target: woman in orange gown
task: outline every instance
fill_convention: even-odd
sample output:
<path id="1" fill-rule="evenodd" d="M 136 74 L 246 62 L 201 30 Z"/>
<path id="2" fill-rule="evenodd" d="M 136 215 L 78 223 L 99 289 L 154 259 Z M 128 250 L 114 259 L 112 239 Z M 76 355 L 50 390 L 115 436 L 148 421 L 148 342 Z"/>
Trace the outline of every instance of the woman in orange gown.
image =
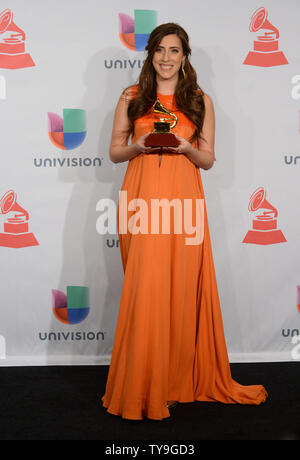
<path id="1" fill-rule="evenodd" d="M 136 203 L 126 214 L 126 226 L 131 217 L 131 230 L 144 218 L 143 223 L 148 222 L 147 232 L 120 231 L 120 215 L 118 212 L 118 227 L 124 279 L 110 367 L 102 403 L 109 413 L 128 419 L 141 420 L 144 416 L 158 421 L 171 416 L 169 409 L 178 402 L 209 401 L 258 405 L 266 400 L 267 392 L 262 385 L 242 386 L 232 379 L 225 338 L 214 266 L 203 187 L 199 168 L 206 170 L 213 166 L 215 157 L 214 152 L 215 123 L 213 102 L 198 86 L 195 72 L 189 61 L 190 49 L 186 32 L 178 25 L 172 23 L 159 26 L 150 35 L 147 47 L 148 55 L 140 76 L 139 84 L 124 91 L 116 108 L 110 152 L 110 159 L 115 163 L 129 161 L 121 191 L 126 194 L 127 203 Z M 178 148 L 166 149 L 162 154 L 144 145 L 157 117 L 152 108 L 156 98 L 172 113 L 177 116 L 178 122 L 172 131 L 180 142 Z M 180 200 L 182 212 L 181 217 L 171 220 L 169 231 L 163 232 L 161 222 L 157 233 L 151 231 L 151 207 L 154 199 L 159 200 Z M 148 78 L 151 71 L 154 76 L 152 84 L 154 96 L 147 109 L 142 109 L 140 114 L 133 116 L 130 107 L 131 101 L 138 98 L 149 83 Z M 198 112 L 193 109 L 193 100 L 187 110 L 179 109 L 180 89 L 190 86 L 192 80 L 198 100 Z M 185 200 L 191 200 L 192 220 L 196 227 L 194 241 L 184 225 Z M 137 198 L 147 204 L 147 211 L 137 219 Z M 175 223 L 181 223 L 184 228 L 181 233 L 174 230 Z M 196 203 L 203 203 L 202 212 L 198 216 Z M 199 239 L 199 224 L 204 231 Z M 131 132 L 133 141 L 128 145 Z M 121 198 L 118 207 L 120 212 Z"/>

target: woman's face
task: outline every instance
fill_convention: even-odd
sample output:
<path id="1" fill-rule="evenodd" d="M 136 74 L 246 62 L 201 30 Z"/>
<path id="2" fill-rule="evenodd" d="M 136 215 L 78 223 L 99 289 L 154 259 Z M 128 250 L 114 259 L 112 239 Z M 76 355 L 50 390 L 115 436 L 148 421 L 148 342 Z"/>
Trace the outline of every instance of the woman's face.
<path id="1" fill-rule="evenodd" d="M 154 53 L 153 59 L 152 63 L 159 79 L 164 80 L 173 80 L 178 78 L 178 73 L 181 67 L 185 60 L 183 52 L 182 44 L 180 38 L 174 34 L 166 35 L 161 41 Z"/>

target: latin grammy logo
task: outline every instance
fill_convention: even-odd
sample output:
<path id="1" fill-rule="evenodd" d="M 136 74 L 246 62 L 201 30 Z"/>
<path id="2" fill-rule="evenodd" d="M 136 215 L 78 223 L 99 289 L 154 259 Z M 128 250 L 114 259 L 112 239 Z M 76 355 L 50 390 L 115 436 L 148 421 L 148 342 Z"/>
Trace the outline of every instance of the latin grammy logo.
<path id="1" fill-rule="evenodd" d="M 254 41 L 254 50 L 249 52 L 243 64 L 262 67 L 269 67 L 288 64 L 288 62 L 283 52 L 279 50 L 279 45 L 278 41 L 279 37 L 279 30 L 270 23 L 267 18 L 268 13 L 264 7 L 261 7 L 256 10 L 252 16 L 249 28 L 251 32 L 259 32 L 259 34 Z M 265 33 L 261 33 L 264 29 Z"/>
<path id="2" fill-rule="evenodd" d="M 7 214 L 14 211 L 16 212 L 13 217 L 7 219 L 4 225 L 4 233 L 0 233 L 0 247 L 21 248 L 40 245 L 33 234 L 34 233 L 29 233 L 29 213 L 21 207 L 17 202 L 17 194 L 11 190 L 4 195 L 0 201 L 0 214 L 6 215 Z"/>
<path id="3" fill-rule="evenodd" d="M 29 53 L 25 53 L 25 39 L 26 37 L 24 31 L 19 28 L 13 21 L 13 14 L 10 9 L 5 9 L 0 15 L 0 68 L 9 69 L 16 69 L 35 66 L 35 65 Z"/>
<path id="4" fill-rule="evenodd" d="M 252 229 L 248 231 L 242 243 L 263 245 L 278 244 L 276 243 L 287 242 L 281 230 L 277 229 L 277 221 L 278 213 L 277 209 L 266 200 L 266 193 L 263 187 L 259 187 L 251 196 L 248 208 L 250 212 L 255 212 L 256 214 L 252 221 Z"/>

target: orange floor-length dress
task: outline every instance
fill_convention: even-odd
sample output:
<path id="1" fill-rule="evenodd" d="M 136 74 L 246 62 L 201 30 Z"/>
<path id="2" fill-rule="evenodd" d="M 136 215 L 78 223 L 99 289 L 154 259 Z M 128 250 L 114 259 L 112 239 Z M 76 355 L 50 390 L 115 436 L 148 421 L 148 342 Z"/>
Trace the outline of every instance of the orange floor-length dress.
<path id="1" fill-rule="evenodd" d="M 140 420 L 144 417 L 156 420 L 161 420 L 170 416 L 166 401 L 171 400 L 182 402 L 209 401 L 258 405 L 266 400 L 268 394 L 262 385 L 242 386 L 232 379 L 225 338 L 210 238 L 206 208 L 204 200 L 204 238 L 201 244 L 187 245 L 185 229 L 181 234 L 175 233 L 171 220 L 170 232 L 150 233 L 151 199 L 178 198 L 184 203 L 184 199 L 204 199 L 204 192 L 199 168 L 183 154 L 163 153 L 160 163 L 158 153 L 142 153 L 129 161 L 121 190 L 127 192 L 127 202 L 140 197 L 149 205 L 149 233 L 120 233 L 118 216 L 118 227 L 124 278 L 110 367 L 102 403 L 109 413 L 128 419 Z M 173 95 L 158 95 L 161 103 L 178 116 L 178 122 L 173 132 L 187 139 L 194 133 L 194 126 L 183 113 L 177 110 Z M 134 141 L 142 135 L 153 130 L 153 122 L 158 119 L 152 112 L 136 120 Z M 128 212 L 128 219 L 141 208 Z"/>

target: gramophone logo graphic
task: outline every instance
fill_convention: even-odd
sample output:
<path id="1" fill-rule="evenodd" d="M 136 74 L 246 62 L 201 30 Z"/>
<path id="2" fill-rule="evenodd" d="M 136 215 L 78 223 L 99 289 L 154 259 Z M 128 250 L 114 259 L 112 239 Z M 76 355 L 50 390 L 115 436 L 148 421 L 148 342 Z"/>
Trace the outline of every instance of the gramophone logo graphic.
<path id="1" fill-rule="evenodd" d="M 262 67 L 269 67 L 289 64 L 283 52 L 279 50 L 279 30 L 270 23 L 267 18 L 269 14 L 263 6 L 255 11 L 251 18 L 250 27 L 249 26 L 250 31 L 258 34 L 254 42 L 254 50 L 249 52 L 243 64 Z"/>
<path id="2" fill-rule="evenodd" d="M 287 242 L 281 230 L 277 229 L 277 221 L 278 213 L 277 209 L 266 200 L 266 193 L 263 187 L 258 187 L 251 196 L 248 208 L 250 212 L 256 213 L 255 214 L 252 221 L 252 229 L 248 231 L 242 243 L 265 245 L 276 244 L 278 243 Z"/>
<path id="3" fill-rule="evenodd" d="M 25 40 L 26 36 L 23 30 L 20 29 L 13 21 L 13 14 L 10 9 L 5 9 L 0 15 L 0 68 L 9 69 L 17 69 L 36 66 L 35 65 L 30 55 L 25 52 Z"/>
<path id="4" fill-rule="evenodd" d="M 29 213 L 21 207 L 17 202 L 17 194 L 11 190 L 4 195 L 0 201 L 0 214 L 5 215 L 14 212 L 13 217 L 8 218 L 4 224 L 4 233 L 0 233 L 0 247 L 17 248 L 21 248 L 35 246 L 39 245 L 33 233 L 29 233 Z"/>

